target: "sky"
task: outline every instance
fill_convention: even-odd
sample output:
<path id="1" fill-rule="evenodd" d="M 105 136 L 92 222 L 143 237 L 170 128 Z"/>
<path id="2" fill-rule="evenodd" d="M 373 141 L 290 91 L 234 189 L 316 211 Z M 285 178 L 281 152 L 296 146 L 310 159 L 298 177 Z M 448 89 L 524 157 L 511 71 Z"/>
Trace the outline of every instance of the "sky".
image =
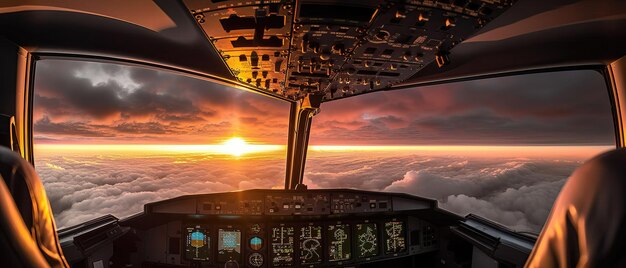
<path id="1" fill-rule="evenodd" d="M 348 188 L 409 193 L 438 200 L 441 207 L 461 215 L 473 213 L 489 218 L 517 230 L 539 232 L 556 196 L 571 173 L 588 158 L 614 147 L 613 127 L 608 96 L 602 75 L 593 71 L 569 71 L 488 79 L 402 90 L 373 93 L 322 104 L 321 111 L 313 120 L 304 181 L 311 188 Z M 143 204 L 188 194 L 207 193 L 258 188 L 281 188 L 284 182 L 289 103 L 202 80 L 144 68 L 79 61 L 44 60 L 37 62 L 34 88 L 34 121 L 35 166 L 43 181 L 59 228 L 65 228 L 108 213 L 123 218 L 142 211 Z"/>
<path id="2" fill-rule="evenodd" d="M 35 80 L 34 115 L 35 143 L 94 144 L 216 144 L 231 136 L 242 136 L 255 143 L 272 144 L 286 144 L 289 104 L 257 94 L 175 74 L 128 66 L 84 62 L 43 60 L 37 63 Z"/>
<path id="3" fill-rule="evenodd" d="M 520 145 L 524 144 L 537 145 L 605 144 L 613 143 L 612 122 L 608 96 L 602 75 L 593 71 L 576 71 L 570 72 L 548 73 L 478 80 L 412 89 L 389 91 L 363 95 L 322 105 L 322 112 L 314 118 L 311 137 L 311 144 L 372 145 L 405 145 L 409 144 L 430 145 Z"/>
<path id="4" fill-rule="evenodd" d="M 411 89 L 374 93 L 322 104 L 321 113 L 314 118 L 310 144 L 315 145 L 513 145 L 527 144 L 538 145 L 597 145 L 613 143 L 612 122 L 603 77 L 594 71 L 563 72 L 488 79 Z M 34 121 L 36 143 L 115 144 L 216 144 L 231 136 L 240 136 L 254 143 L 269 144 L 286 144 L 289 104 L 283 101 L 209 82 L 174 74 L 136 67 L 75 61 L 44 60 L 37 63 Z"/>

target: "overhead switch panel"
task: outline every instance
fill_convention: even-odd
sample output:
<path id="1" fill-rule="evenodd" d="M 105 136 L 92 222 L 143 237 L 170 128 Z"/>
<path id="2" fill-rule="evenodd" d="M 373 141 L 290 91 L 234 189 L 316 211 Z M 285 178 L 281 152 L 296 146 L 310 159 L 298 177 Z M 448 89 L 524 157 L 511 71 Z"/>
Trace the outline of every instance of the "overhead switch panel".
<path id="1" fill-rule="evenodd" d="M 260 90 L 295 100 L 301 99 L 308 94 L 321 94 L 325 101 L 388 88 L 413 76 L 429 64 L 446 65 L 455 46 L 471 36 L 513 4 L 514 0 L 433 1 L 429 0 L 391 1 L 356 0 L 336 2 L 328 0 L 306 1 L 275 0 L 265 1 L 227 0 L 223 1 L 184 0 L 190 12 L 236 78 Z"/>

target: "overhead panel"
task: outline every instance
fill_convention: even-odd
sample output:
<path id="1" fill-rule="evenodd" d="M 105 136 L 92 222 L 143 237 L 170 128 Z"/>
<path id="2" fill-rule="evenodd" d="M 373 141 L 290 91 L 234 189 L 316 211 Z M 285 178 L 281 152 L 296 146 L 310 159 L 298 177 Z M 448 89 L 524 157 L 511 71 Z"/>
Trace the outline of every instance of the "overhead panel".
<path id="1" fill-rule="evenodd" d="M 294 5 L 292 1 L 244 1 L 232 0 L 228 1 L 212 0 L 186 0 L 185 3 L 198 23 L 202 28 L 209 39 L 221 55 L 234 76 L 239 80 L 259 89 L 288 97 L 285 87 L 286 68 L 289 55 L 289 39 L 293 17 Z"/>
<path id="2" fill-rule="evenodd" d="M 514 0 L 379 1 L 363 0 L 341 1 L 295 1 L 285 0 L 263 1 L 221 0 L 184 0 L 190 12 L 224 60 L 232 73 L 237 79 L 255 88 L 295 100 L 301 99 L 308 94 L 319 94 L 326 101 L 389 88 L 413 76 L 429 64 L 447 65 L 452 48 L 475 33 L 513 4 Z"/>

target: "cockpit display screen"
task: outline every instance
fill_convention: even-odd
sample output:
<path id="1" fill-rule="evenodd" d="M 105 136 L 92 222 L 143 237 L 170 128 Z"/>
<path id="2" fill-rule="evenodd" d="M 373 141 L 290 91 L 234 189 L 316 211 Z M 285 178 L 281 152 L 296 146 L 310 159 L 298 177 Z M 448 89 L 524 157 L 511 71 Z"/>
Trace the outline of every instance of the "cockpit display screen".
<path id="1" fill-rule="evenodd" d="M 365 258 L 375 256 L 379 254 L 379 248 L 378 231 L 376 223 L 363 223 L 361 224 L 356 224 L 356 234 L 355 232 L 357 248 L 356 246 L 357 254 L 357 258 Z"/>
<path id="2" fill-rule="evenodd" d="M 406 232 L 403 221 L 391 221 L 385 223 L 384 231 L 385 245 L 385 254 L 392 254 L 402 252 L 406 249 Z"/>
<path id="3" fill-rule="evenodd" d="M 241 231 L 237 229 L 218 229 L 218 250 L 217 261 L 221 263 L 232 261 L 240 262 L 241 254 Z"/>
<path id="4" fill-rule="evenodd" d="M 186 228 L 185 241 L 185 259 L 191 260 L 208 261 L 210 257 L 210 238 L 209 233 L 206 229 L 199 226 L 195 226 Z"/>
<path id="5" fill-rule="evenodd" d="M 294 227 L 278 226 L 272 228 L 271 237 L 271 257 L 273 266 L 293 266 L 294 258 Z"/>
<path id="6" fill-rule="evenodd" d="M 301 264 L 314 264 L 322 262 L 322 253 L 323 255 L 322 246 L 322 226 L 316 225 L 308 225 L 310 226 L 301 227 L 300 230 L 299 244 L 300 254 L 300 260 Z"/>
<path id="7" fill-rule="evenodd" d="M 351 249 L 350 224 L 334 224 L 328 226 L 327 234 L 328 248 L 328 255 L 329 261 L 340 261 L 347 260 L 351 258 Z"/>

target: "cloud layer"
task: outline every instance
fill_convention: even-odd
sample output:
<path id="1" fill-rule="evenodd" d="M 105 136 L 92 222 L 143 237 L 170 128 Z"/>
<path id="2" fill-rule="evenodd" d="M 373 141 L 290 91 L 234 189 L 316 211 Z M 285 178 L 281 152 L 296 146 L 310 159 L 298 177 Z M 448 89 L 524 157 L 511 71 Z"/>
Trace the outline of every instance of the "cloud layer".
<path id="1" fill-rule="evenodd" d="M 192 154 L 137 154 L 101 152 L 83 152 L 79 153 L 65 152 L 59 153 L 36 151 L 36 169 L 43 181 L 59 228 L 71 226 L 102 215 L 112 214 L 118 217 L 125 217 L 143 211 L 143 204 L 182 195 L 230 191 L 242 189 L 284 187 L 285 166 L 284 152 L 266 153 L 262 155 L 243 156 L 238 158 L 227 156 L 196 153 Z"/>
<path id="2" fill-rule="evenodd" d="M 486 217 L 518 230 L 539 231 L 549 212 L 553 201 L 570 174 L 583 160 L 568 160 L 514 157 L 500 158 L 471 157 L 459 155 L 431 155 L 421 152 L 321 152 L 311 151 L 309 155 L 304 182 L 311 188 L 348 188 L 409 193 L 439 200 L 441 207 L 462 215 L 473 213 Z M 77 154 L 68 152 L 40 152 L 35 155 L 37 170 L 44 182 L 59 228 L 66 227 L 106 214 L 111 214 L 122 218 L 142 211 L 143 204 L 187 194 L 209 193 L 256 188 L 282 188 L 284 180 L 284 152 L 266 153 L 235 158 L 226 156 L 196 153 L 190 154 L 144 154 L 128 155 L 99 152 Z"/>
<path id="3" fill-rule="evenodd" d="M 366 153 L 344 152 L 310 152 L 305 175 L 305 183 L 314 188 L 324 188 L 345 187 L 378 191 L 401 192 L 436 199 L 441 207 L 464 216 L 471 213 L 485 217 L 520 231 L 539 232 L 550 211 L 552 204 L 566 180 L 573 170 L 583 162 L 584 158 L 571 160 L 521 157 L 483 157 L 456 155 L 433 155 L 411 152 L 370 152 Z M 597 152 L 590 152 L 590 158 Z"/>

